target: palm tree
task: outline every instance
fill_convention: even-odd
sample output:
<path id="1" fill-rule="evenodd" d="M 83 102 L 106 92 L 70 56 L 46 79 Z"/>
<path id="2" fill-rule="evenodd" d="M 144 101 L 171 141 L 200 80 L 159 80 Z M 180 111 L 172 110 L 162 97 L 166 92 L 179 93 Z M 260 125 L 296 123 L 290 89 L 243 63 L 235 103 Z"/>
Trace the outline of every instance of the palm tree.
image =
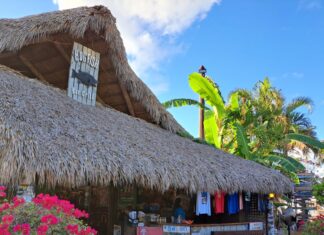
<path id="1" fill-rule="evenodd" d="M 288 105 L 284 105 L 284 99 L 280 91 L 273 87 L 267 78 L 263 81 L 257 83 L 252 91 L 240 89 L 230 93 L 227 103 L 224 101 L 218 85 L 210 78 L 201 76 L 199 73 L 192 73 L 189 77 L 189 84 L 193 91 L 195 92 L 206 101 L 206 105 L 202 106 L 198 101 L 190 99 L 175 99 L 162 103 L 166 108 L 192 105 L 205 109 L 204 129 L 206 142 L 218 148 L 228 152 L 233 153 L 245 158 L 279 170 L 297 181 L 298 179 L 295 173 L 305 168 L 297 161 L 287 156 L 283 150 L 291 142 L 291 138 L 300 141 L 302 136 L 304 141 L 313 146 L 319 143 L 314 139 L 300 134 L 301 133 L 305 134 L 310 133 L 313 127 L 308 119 L 301 113 L 296 112 L 297 108 L 304 106 L 311 107 L 311 101 L 304 97 L 295 99 Z M 319 145 L 316 147 L 323 147 Z"/>

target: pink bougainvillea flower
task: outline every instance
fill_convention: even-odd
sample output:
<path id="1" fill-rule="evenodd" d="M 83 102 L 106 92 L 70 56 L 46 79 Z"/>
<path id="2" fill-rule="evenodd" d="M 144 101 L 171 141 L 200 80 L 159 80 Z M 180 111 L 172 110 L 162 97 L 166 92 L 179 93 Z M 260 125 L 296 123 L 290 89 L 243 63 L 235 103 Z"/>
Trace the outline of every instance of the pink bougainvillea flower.
<path id="1" fill-rule="evenodd" d="M 20 198 L 16 196 L 13 198 L 13 205 L 14 203 L 13 207 L 15 208 L 19 206 L 20 206 L 20 205 L 25 203 L 25 199 L 24 198 Z"/>
<path id="2" fill-rule="evenodd" d="M 4 186 L 0 186 L 0 191 L 5 191 L 6 189 L 6 187 Z"/>
<path id="3" fill-rule="evenodd" d="M 47 215 L 46 215 L 41 218 L 41 222 L 46 224 L 49 225 L 55 225 L 59 223 L 59 219 L 54 215 L 51 214 Z"/>
<path id="4" fill-rule="evenodd" d="M 66 231 L 70 232 L 69 233 L 74 235 L 75 234 L 79 234 L 79 229 L 78 225 L 74 225 L 70 224 L 65 227 Z"/>
<path id="5" fill-rule="evenodd" d="M 4 197 L 2 198 L 6 197 L 6 193 L 2 191 L 0 191 L 0 197 Z"/>
<path id="6" fill-rule="evenodd" d="M 44 224 L 39 226 L 38 225 L 37 231 L 37 235 L 46 235 L 47 232 L 49 228 L 48 225 Z"/>
<path id="7" fill-rule="evenodd" d="M 0 234 L 3 235 L 11 235 L 11 234 L 8 230 L 8 228 L 5 229 L 0 227 Z M 0 226 L 1 226 L 1 225 L 0 224 Z"/>
<path id="8" fill-rule="evenodd" d="M 2 203 L 4 204 L 0 205 L 0 212 L 4 211 L 10 208 L 10 204 L 8 203 Z"/>
<path id="9" fill-rule="evenodd" d="M 96 235 L 97 233 L 98 232 L 90 227 L 88 227 L 84 229 L 79 232 L 80 235 Z"/>
<path id="10" fill-rule="evenodd" d="M 78 210 L 80 209 L 75 209 L 73 213 L 73 215 L 77 218 L 88 218 L 89 216 L 89 214 L 84 211 Z"/>
<path id="11" fill-rule="evenodd" d="M 15 217 L 12 215 L 4 215 L 2 218 L 2 223 L 6 224 L 10 224 L 14 221 Z"/>
<path id="12" fill-rule="evenodd" d="M 9 228 L 10 225 L 6 223 L 0 223 L 0 229 L 5 229 L 5 230 Z M 0 232 L 0 234 L 1 234 L 1 233 Z"/>
<path id="13" fill-rule="evenodd" d="M 20 224 L 18 224 L 14 226 L 13 229 L 14 232 L 19 232 L 23 229 L 22 228 Z"/>
<path id="14" fill-rule="evenodd" d="M 22 234 L 25 235 L 30 235 L 31 230 L 31 226 L 28 224 L 26 223 L 21 225 Z"/>

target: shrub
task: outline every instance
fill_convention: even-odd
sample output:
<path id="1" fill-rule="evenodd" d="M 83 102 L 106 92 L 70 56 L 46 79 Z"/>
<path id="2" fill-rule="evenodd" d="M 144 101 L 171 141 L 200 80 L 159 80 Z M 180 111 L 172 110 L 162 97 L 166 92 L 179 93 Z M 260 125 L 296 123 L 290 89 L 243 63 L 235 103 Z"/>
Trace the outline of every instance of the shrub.
<path id="1" fill-rule="evenodd" d="M 40 235 L 55 234 L 92 235 L 98 234 L 95 230 L 85 224 L 81 219 L 84 218 L 88 218 L 89 214 L 76 208 L 73 204 L 66 200 L 62 200 L 55 196 L 40 194 L 35 197 L 29 204 L 23 198 L 15 197 L 9 202 L 3 198 L 7 196 L 5 192 L 6 188 L 0 185 L 0 197 L 2 198 L 2 202 L 0 205 L 0 234 L 3 235 L 17 234 L 26 235 L 35 234 Z"/>
<path id="2" fill-rule="evenodd" d="M 304 235 L 324 235 L 324 215 L 322 214 L 311 220 L 310 220 L 306 223 L 302 233 Z"/>

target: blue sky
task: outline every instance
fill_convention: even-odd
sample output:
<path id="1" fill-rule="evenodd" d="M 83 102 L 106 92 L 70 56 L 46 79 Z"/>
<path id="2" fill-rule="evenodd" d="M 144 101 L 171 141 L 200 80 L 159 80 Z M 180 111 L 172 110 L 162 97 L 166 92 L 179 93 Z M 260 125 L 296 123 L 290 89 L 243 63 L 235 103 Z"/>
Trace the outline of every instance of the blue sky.
<path id="1" fill-rule="evenodd" d="M 142 78 L 156 93 L 159 99 L 163 101 L 173 98 L 183 97 L 198 98 L 190 89 L 187 82 L 188 74 L 196 70 L 202 63 L 207 67 L 208 73 L 219 85 L 225 98 L 231 90 L 238 88 L 252 88 L 256 82 L 268 76 L 276 87 L 280 88 L 288 101 L 297 96 L 307 96 L 313 99 L 315 106 L 313 111 L 309 116 L 317 129 L 318 137 L 324 140 L 324 0 L 287 0 L 283 1 L 275 0 L 247 0 L 243 1 L 231 0 L 224 0 L 220 2 L 216 0 L 191 1 L 191 10 L 184 4 L 173 5 L 173 1 L 167 1 L 171 5 L 156 6 L 158 14 L 154 14 L 154 6 L 133 5 L 130 10 L 127 1 L 87 0 L 66 1 L 56 0 L 56 5 L 50 0 L 9 1 L 0 0 L 1 5 L 0 12 L 0 18 L 14 18 L 37 13 L 86 4 L 93 5 L 94 3 L 109 4 L 120 25 L 121 31 L 131 63 Z M 198 110 L 194 108 L 186 108 L 169 110 L 184 127 L 196 136 L 198 131 Z M 129 13 L 123 9 L 123 4 L 128 7 Z"/>

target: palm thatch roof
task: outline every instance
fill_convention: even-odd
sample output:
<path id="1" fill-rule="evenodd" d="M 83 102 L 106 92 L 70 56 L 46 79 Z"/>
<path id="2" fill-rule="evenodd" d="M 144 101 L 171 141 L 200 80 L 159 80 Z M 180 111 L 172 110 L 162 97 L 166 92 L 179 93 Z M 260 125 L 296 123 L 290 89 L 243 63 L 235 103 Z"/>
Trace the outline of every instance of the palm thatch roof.
<path id="1" fill-rule="evenodd" d="M 116 25 L 116 21 L 109 10 L 101 5 L 93 7 L 84 7 L 42 14 L 16 19 L 0 19 L 0 63 L 14 69 L 31 78 L 42 80 L 62 89 L 67 89 L 68 75 L 73 42 L 77 42 L 101 54 L 99 76 L 98 92 L 97 101 L 108 105 L 120 111 L 156 124 L 174 133 L 185 131 L 163 107 L 158 100 L 146 85 L 141 81 L 130 67 L 128 63 L 122 39 Z"/>
<path id="2" fill-rule="evenodd" d="M 267 193 L 272 192 L 281 193 L 291 191 L 291 183 L 288 178 L 273 170 L 252 162 L 223 152 L 206 145 L 196 143 L 190 140 L 179 136 L 145 121 L 130 116 L 110 108 L 86 106 L 71 99 L 61 90 L 44 84 L 36 80 L 26 78 L 22 74 L 0 65 L 0 183 L 13 184 L 17 183 L 25 177 L 30 182 L 34 182 L 36 173 L 39 179 L 38 183 L 50 186 L 60 185 L 67 186 L 80 186 L 89 183 L 93 185 L 109 185 L 112 181 L 115 185 L 134 184 L 163 191 L 171 187 L 187 189 L 190 193 L 200 190 L 214 191 L 219 190 L 229 192 L 245 190 L 246 191 Z"/>

